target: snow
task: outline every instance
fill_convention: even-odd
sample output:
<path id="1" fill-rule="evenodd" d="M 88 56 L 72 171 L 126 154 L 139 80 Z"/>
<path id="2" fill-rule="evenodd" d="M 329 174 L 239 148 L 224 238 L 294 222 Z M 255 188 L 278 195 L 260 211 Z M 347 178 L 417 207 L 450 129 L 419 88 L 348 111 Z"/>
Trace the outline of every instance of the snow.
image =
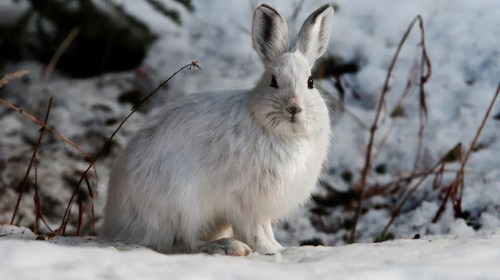
<path id="1" fill-rule="evenodd" d="M 325 244 L 339 247 L 290 247 L 278 256 L 253 255 L 243 258 L 230 258 L 218 256 L 165 256 L 146 249 L 90 240 L 58 237 L 48 241 L 21 241 L 19 235 L 0 237 L 0 260 L 0 272 L 7 279 L 51 278 L 96 279 L 182 278 L 187 279 L 255 279 L 268 277 L 299 279 L 499 279 L 500 237 L 500 121 L 489 118 L 479 142 L 484 148 L 472 154 L 466 169 L 463 209 L 467 211 L 468 217 L 456 219 L 450 206 L 437 223 L 431 222 L 441 203 L 442 192 L 432 189 L 432 179 L 426 181 L 405 205 L 400 215 L 389 231 L 398 240 L 372 244 L 388 221 L 395 204 L 404 195 L 383 193 L 367 199 L 367 208 L 358 225 L 358 244 L 344 246 L 353 214 L 352 205 L 327 208 L 321 216 L 313 212 L 313 202 L 296 212 L 284 223 L 275 227 L 277 238 L 283 245 L 296 246 L 305 240 L 318 239 Z M 427 49 L 432 62 L 432 76 L 425 88 L 429 109 L 428 124 L 424 134 L 422 167 L 431 166 L 460 141 L 467 150 L 500 80 L 500 0 L 421 0 L 380 1 L 338 0 L 329 54 L 345 61 L 360 61 L 360 72 L 343 76 L 352 87 L 347 87 L 345 105 L 364 125 L 345 112 L 334 111 L 334 136 L 331 154 L 323 179 L 337 191 L 346 192 L 353 189 L 363 165 L 368 133 L 390 60 L 403 33 L 417 13 L 424 18 Z M 38 82 L 44 66 L 29 61 L 7 66 L 6 72 L 32 68 L 31 83 L 12 81 L 5 90 L 7 98 L 41 118 L 49 94 L 55 98 L 49 123 L 93 153 L 100 142 L 88 136 L 91 131 L 104 137 L 110 135 L 115 126 L 105 124 L 105 120 L 121 119 L 130 111 L 130 105 L 116 102 L 122 91 L 137 87 L 147 90 L 192 60 L 198 60 L 203 70 L 183 72 L 155 97 L 156 104 L 194 92 L 220 88 L 249 88 L 258 79 L 262 66 L 251 46 L 250 27 L 253 10 L 261 1 L 194 0 L 194 14 L 181 10 L 184 24 L 180 27 L 160 16 L 138 0 L 121 1 L 127 10 L 145 20 L 161 36 L 151 47 L 143 65 L 144 77 L 133 72 L 110 74 L 91 79 L 71 80 L 55 73 L 46 84 Z M 410 35 L 391 78 L 384 120 L 375 139 L 377 146 L 390 126 L 394 126 L 386 145 L 374 165 L 387 165 L 387 174 L 372 173 L 367 179 L 371 182 L 383 184 L 411 171 L 415 157 L 419 119 L 418 100 L 415 90 L 405 102 L 405 117 L 394 120 L 387 116 L 401 96 L 418 49 L 419 31 L 416 27 Z M 56 228 L 70 194 L 62 177 L 72 177 L 85 167 L 76 151 L 47 135 L 39 155 L 39 174 L 42 203 L 54 205 L 48 223 Z M 31 152 L 30 144 L 37 136 L 37 127 L 0 107 L 0 182 L 4 185 L 17 183 L 24 174 Z M 112 159 L 151 112 L 139 112 L 131 118 L 116 137 L 111 154 L 98 162 L 98 198 L 96 202 L 97 226 L 102 215 L 102 206 L 106 196 L 107 172 Z M 306 16 L 327 0 L 304 1 L 296 19 L 291 18 L 300 1 L 275 0 L 265 2 L 277 8 L 290 21 L 290 29 L 297 31 Z M 9 221 L 17 194 L 12 188 L 0 191 L 0 223 Z M 20 225 L 31 225 L 33 218 L 33 195 L 27 193 L 21 202 Z M 2 4 L 0 14 L 9 14 L 3 20 L 21 13 L 12 5 Z M 334 97 L 339 95 L 327 80 L 320 85 Z M 443 178 L 445 186 L 453 180 L 454 173 L 449 171 Z M 354 176 L 350 182 L 341 178 L 345 171 Z M 355 88 L 361 100 L 354 99 L 349 92 Z M 496 103 L 492 114 L 500 113 L 500 103 Z M 459 165 L 455 162 L 446 166 L 455 171 Z M 417 233 L 423 236 L 421 240 L 409 240 Z M 25 240 L 36 238 L 27 231 Z M 326 190 L 318 187 L 317 194 L 325 194 Z"/>
<path id="2" fill-rule="evenodd" d="M 163 279 L 330 279 L 399 279 L 498 279 L 500 272 L 498 265 L 500 258 L 500 231 L 496 230 L 473 238 L 457 238 L 452 236 L 434 237 L 424 237 L 418 240 L 407 239 L 380 243 L 364 243 L 335 247 L 291 247 L 274 256 L 267 256 L 255 254 L 245 257 L 210 256 L 204 255 L 165 255 L 143 248 L 118 247 L 108 244 L 83 238 L 59 238 L 48 241 L 39 241 L 25 240 L 30 233 L 27 229 L 0 226 L 0 236 L 13 231 L 11 238 L 0 237 L 0 255 L 4 256 L 0 261 L 0 272 L 5 279 Z"/>

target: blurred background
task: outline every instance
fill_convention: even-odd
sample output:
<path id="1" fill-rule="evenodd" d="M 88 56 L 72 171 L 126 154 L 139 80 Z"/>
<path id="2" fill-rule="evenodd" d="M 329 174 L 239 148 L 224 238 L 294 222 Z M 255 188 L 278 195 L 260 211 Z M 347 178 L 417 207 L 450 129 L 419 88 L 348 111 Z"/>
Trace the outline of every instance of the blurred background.
<path id="1" fill-rule="evenodd" d="M 328 51 L 312 70 L 332 113 L 333 135 L 330 156 L 311 202 L 275 227 L 279 241 L 287 245 L 336 245 L 357 241 L 373 242 L 397 238 L 412 238 L 420 234 L 443 234 L 470 235 L 500 227 L 500 105 L 493 105 L 491 113 L 486 114 L 500 81 L 500 3 L 496 0 L 351 1 L 155 0 L 1 0 L 0 5 L 0 78 L 13 73 L 0 83 L 0 222 L 28 227 L 41 235 L 73 234 L 94 235 L 99 228 L 106 194 L 108 170 L 114 158 L 141 124 L 163 104 L 190 93 L 222 88 L 251 88 L 264 70 L 252 48 L 251 25 L 253 10 L 263 2 L 273 6 L 287 18 L 291 34 L 297 34 L 304 19 L 322 4 L 331 3 L 336 9 L 332 37 Z M 134 106 L 177 70 L 196 60 L 202 69 L 184 70 L 164 86 L 130 118 L 111 141 L 106 141 Z M 46 130 L 40 141 L 40 129 L 48 110 L 50 96 L 52 100 Z M 483 119 L 487 121 L 475 145 L 470 146 Z M 82 175 L 98 154 L 96 164 L 81 183 Z M 376 131 L 369 129 L 376 123 Z M 402 50 L 394 57 L 399 46 Z"/>

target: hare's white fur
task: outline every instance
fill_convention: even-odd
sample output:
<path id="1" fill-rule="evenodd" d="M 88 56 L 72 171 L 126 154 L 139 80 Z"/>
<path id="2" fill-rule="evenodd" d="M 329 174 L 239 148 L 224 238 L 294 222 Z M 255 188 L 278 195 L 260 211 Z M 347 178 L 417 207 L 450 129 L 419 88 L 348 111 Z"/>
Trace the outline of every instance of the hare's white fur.
<path id="1" fill-rule="evenodd" d="M 255 48 L 265 64 L 265 72 L 255 88 L 250 90 L 193 94 L 167 105 L 136 134 L 116 161 L 111 170 L 103 233 L 106 238 L 145 245 L 162 252 L 221 252 L 234 255 L 247 254 L 252 250 L 265 254 L 275 253 L 282 248 L 273 236 L 272 223 L 280 220 L 308 199 L 316 183 L 327 154 L 330 132 L 330 126 L 327 107 L 318 90 L 307 87 L 312 63 L 325 51 L 329 36 L 333 9 L 327 5 L 320 8 L 307 19 L 290 53 L 286 21 L 270 6 L 262 5 L 255 12 L 252 34 Z M 278 88 L 269 86 L 274 75 Z M 289 111 L 290 107 L 300 108 L 294 114 Z"/>

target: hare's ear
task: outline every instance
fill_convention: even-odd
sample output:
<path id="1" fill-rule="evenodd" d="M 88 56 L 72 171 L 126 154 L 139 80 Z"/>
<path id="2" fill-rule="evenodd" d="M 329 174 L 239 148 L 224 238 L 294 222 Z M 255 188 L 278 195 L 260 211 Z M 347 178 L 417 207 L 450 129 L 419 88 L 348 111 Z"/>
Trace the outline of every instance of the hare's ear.
<path id="1" fill-rule="evenodd" d="M 324 53 L 327 48 L 331 33 L 334 10 L 328 3 L 318 9 L 309 16 L 305 21 L 299 32 L 297 39 L 297 49 L 304 54 L 310 65 L 312 67 L 316 59 L 320 57 Z"/>
<path id="2" fill-rule="evenodd" d="M 253 44 L 256 51 L 259 54 L 265 65 L 271 63 L 278 57 L 288 51 L 288 28 L 285 19 L 273 8 L 265 4 L 263 4 L 257 8 L 254 14 L 252 28 L 252 34 Z"/>

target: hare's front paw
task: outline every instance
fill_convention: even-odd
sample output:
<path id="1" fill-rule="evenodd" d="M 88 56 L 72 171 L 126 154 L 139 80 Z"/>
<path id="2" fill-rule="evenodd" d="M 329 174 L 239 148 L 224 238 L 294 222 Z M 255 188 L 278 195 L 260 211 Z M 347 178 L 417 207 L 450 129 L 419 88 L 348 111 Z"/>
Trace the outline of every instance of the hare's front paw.
<path id="1" fill-rule="evenodd" d="M 227 255 L 234 256 L 245 256 L 251 253 L 252 249 L 246 244 L 235 239 L 229 238 L 222 238 L 202 245 L 198 247 L 196 251 L 200 253 L 213 254 Z"/>
<path id="2" fill-rule="evenodd" d="M 233 230 L 235 238 L 241 240 L 247 244 L 256 252 L 260 254 L 267 255 L 272 255 L 278 252 L 284 248 L 275 240 L 272 228 L 271 221 L 266 221 L 261 223 L 244 223 L 233 225 Z"/>
<path id="3" fill-rule="evenodd" d="M 269 244 L 265 245 L 258 246 L 255 249 L 256 252 L 263 255 L 273 255 L 277 253 L 283 249 L 283 247 L 278 244 Z"/>

